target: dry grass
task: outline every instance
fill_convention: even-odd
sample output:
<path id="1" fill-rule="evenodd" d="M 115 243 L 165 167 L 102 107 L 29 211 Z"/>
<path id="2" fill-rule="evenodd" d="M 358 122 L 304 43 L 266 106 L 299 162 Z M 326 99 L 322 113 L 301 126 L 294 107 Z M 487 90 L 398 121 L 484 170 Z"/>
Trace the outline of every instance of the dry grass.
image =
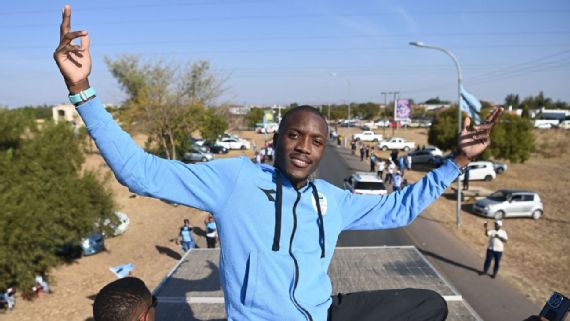
<path id="1" fill-rule="evenodd" d="M 509 169 L 492 182 L 473 182 L 471 186 L 480 186 L 493 190 L 504 188 L 513 188 L 526 189 L 538 192 L 543 201 L 545 209 L 544 216 L 538 220 L 517 218 L 505 220 L 505 228 L 509 235 L 509 241 L 506 246 L 504 258 L 500 273 L 501 277 L 506 278 L 533 301 L 541 306 L 552 291 L 570 294 L 570 282 L 567 277 L 570 273 L 570 156 L 568 152 L 570 143 L 570 131 L 556 130 L 535 130 L 535 150 L 530 159 L 523 164 L 509 164 Z M 455 224 L 455 200 L 449 193 L 447 197 L 442 197 L 431 206 L 428 212 L 435 219 L 440 221 L 463 241 L 480 253 L 482 263 L 487 240 L 482 231 L 482 224 L 485 219 L 467 211 L 462 211 L 462 225 L 458 229 Z M 393 134 L 421 144 L 427 144 L 427 129 L 399 129 Z M 412 182 L 423 176 L 423 172 L 411 172 L 408 177 Z M 357 129 L 342 129 L 341 133 L 348 134 L 358 131 Z"/>

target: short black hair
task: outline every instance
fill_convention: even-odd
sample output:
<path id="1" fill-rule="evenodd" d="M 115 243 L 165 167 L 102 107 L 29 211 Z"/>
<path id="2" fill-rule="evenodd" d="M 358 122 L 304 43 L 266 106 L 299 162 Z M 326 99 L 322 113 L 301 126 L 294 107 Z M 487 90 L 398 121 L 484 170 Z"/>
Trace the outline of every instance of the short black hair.
<path id="1" fill-rule="evenodd" d="M 282 118 L 279 126 L 278 133 L 282 133 L 281 132 L 286 124 L 288 119 L 289 118 L 294 114 L 298 112 L 302 112 L 303 111 L 312 113 L 320 117 L 326 125 L 327 133 L 328 135 L 328 122 L 327 120 L 321 112 L 315 107 L 308 105 L 302 105 L 293 108 L 288 111 L 284 114 Z"/>
<path id="2" fill-rule="evenodd" d="M 112 282 L 103 287 L 96 296 L 93 306 L 93 316 L 95 321 L 130 321 L 139 306 L 148 304 L 152 300 L 152 296 L 149 290 L 141 279 L 134 277 L 125 277 Z"/>

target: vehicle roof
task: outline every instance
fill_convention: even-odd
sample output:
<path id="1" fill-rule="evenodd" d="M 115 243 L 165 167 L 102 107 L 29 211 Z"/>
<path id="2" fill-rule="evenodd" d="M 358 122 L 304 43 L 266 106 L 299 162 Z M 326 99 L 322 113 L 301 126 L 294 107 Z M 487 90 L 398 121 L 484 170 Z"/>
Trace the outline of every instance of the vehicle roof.
<path id="1" fill-rule="evenodd" d="M 367 172 L 356 172 L 351 175 L 355 178 L 353 179 L 363 182 L 384 182 L 378 177 L 377 177 L 375 173 Z"/>
<path id="2" fill-rule="evenodd" d="M 478 164 L 491 164 L 492 166 L 493 162 L 489 161 L 473 161 L 471 162 L 467 165 Z"/>
<path id="3" fill-rule="evenodd" d="M 528 190 L 518 189 L 503 189 L 499 190 L 496 190 L 498 191 L 496 192 L 501 191 L 508 193 L 530 193 L 537 194 L 537 192 L 532 191 Z"/>

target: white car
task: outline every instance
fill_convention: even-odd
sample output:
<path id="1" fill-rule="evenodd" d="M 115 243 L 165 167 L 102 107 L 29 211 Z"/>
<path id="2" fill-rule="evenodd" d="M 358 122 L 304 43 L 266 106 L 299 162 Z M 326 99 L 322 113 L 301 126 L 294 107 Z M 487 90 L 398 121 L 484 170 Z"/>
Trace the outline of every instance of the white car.
<path id="1" fill-rule="evenodd" d="M 484 199 L 478 200 L 475 203 L 473 207 L 474 212 L 483 216 L 497 219 L 501 219 L 509 217 L 532 217 L 533 219 L 537 219 L 541 217 L 544 210 L 544 206 L 539 195 L 535 192 L 525 190 L 509 189 L 505 189 L 503 190 L 498 190 Z"/>
<path id="2" fill-rule="evenodd" d="M 393 150 L 402 150 L 407 152 L 415 147 L 415 143 L 413 142 L 407 142 L 404 138 L 398 137 L 393 137 L 388 140 L 382 141 L 378 144 L 378 148 L 382 150 L 382 151 Z"/>
<path id="3" fill-rule="evenodd" d="M 496 174 L 493 162 L 487 161 L 476 161 L 470 163 L 465 170 L 469 170 L 469 181 L 478 180 L 490 181 L 496 178 Z M 463 174 L 458 177 L 463 181 L 465 174 Z"/>
<path id="4" fill-rule="evenodd" d="M 375 173 L 367 172 L 356 172 L 344 180 L 344 189 L 351 191 L 354 194 L 381 195 L 387 194 L 387 191 L 382 179 L 375 175 Z"/>
<path id="5" fill-rule="evenodd" d="M 220 140 L 216 141 L 216 144 L 220 145 L 228 149 L 238 149 L 243 150 L 252 148 L 251 147 L 250 142 L 246 140 L 235 138 L 223 138 Z"/>

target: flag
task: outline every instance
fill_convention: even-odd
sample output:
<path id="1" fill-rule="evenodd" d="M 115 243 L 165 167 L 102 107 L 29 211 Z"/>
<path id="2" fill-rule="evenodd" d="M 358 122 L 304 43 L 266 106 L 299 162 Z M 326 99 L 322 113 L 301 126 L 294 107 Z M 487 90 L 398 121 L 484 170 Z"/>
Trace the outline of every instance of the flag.
<path id="1" fill-rule="evenodd" d="M 480 124 L 480 116 L 481 104 L 477 98 L 471 94 L 467 92 L 461 84 L 460 91 L 461 89 L 461 94 L 460 107 L 462 111 L 465 111 L 474 122 L 476 124 Z"/>

